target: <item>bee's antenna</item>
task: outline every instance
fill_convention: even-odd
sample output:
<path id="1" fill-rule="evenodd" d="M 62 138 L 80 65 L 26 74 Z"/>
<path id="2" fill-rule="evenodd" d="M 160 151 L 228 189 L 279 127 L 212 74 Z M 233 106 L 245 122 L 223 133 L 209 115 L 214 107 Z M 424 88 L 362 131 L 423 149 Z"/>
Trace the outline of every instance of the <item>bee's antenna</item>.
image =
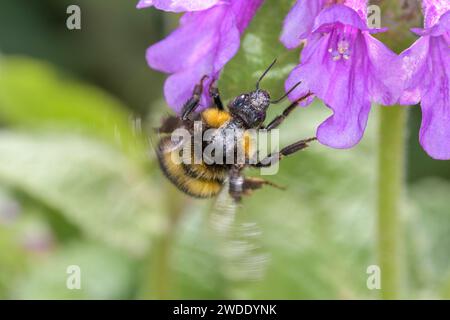
<path id="1" fill-rule="evenodd" d="M 276 63 L 277 61 L 277 59 L 275 59 L 271 64 L 264 72 L 259 79 L 256 84 L 256 90 L 259 90 L 260 86 L 260 83 L 267 74 Z"/>
<path id="2" fill-rule="evenodd" d="M 285 95 L 280 98 L 276 100 L 271 101 L 271 104 L 276 104 L 282 101 L 283 100 L 298 87 L 301 83 L 301 81 L 297 83 L 285 94 Z"/>

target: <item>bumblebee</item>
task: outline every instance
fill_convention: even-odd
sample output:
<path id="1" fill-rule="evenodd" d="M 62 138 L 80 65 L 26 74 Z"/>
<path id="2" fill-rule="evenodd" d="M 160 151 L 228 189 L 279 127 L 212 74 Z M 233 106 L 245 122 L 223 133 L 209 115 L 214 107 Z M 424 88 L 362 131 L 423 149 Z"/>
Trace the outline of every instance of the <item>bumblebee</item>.
<path id="1" fill-rule="evenodd" d="M 195 112 L 199 105 L 206 76 L 195 86 L 192 96 L 185 104 L 179 117 L 171 116 L 165 119 L 159 129 L 160 138 L 156 151 L 157 157 L 161 168 L 165 176 L 180 190 L 190 196 L 198 198 L 210 198 L 218 195 L 227 184 L 228 192 L 235 201 L 239 202 L 243 195 L 249 195 L 252 191 L 267 185 L 278 187 L 274 184 L 261 178 L 243 176 L 242 171 L 247 167 L 261 168 L 270 166 L 284 157 L 306 148 L 310 142 L 315 141 L 315 137 L 298 141 L 282 149 L 278 152 L 269 155 L 264 159 L 255 163 L 241 163 L 229 164 L 222 161 L 209 162 L 183 161 L 187 156 L 194 160 L 194 155 L 192 151 L 187 155 L 180 150 L 180 146 L 187 144 L 192 147 L 190 151 L 196 148 L 196 143 L 192 137 L 195 136 L 195 123 L 199 122 L 203 125 L 201 130 L 213 129 L 215 133 L 212 139 L 206 142 L 202 141 L 199 147 L 202 151 L 213 144 L 224 146 L 226 155 L 230 150 L 235 153 L 237 146 L 243 147 L 245 159 L 250 157 L 249 139 L 246 133 L 251 129 L 270 131 L 280 126 L 283 122 L 301 101 L 311 97 L 311 92 L 289 105 L 283 112 L 265 126 L 266 112 L 269 106 L 280 102 L 290 94 L 300 83 L 297 84 L 278 100 L 272 101 L 268 92 L 260 88 L 260 83 L 276 62 L 276 59 L 264 72 L 256 83 L 256 90 L 240 95 L 232 100 L 225 108 L 214 80 L 209 87 L 209 93 L 213 102 L 211 106 L 200 112 Z M 191 133 L 191 138 L 174 141 L 172 134 L 181 127 Z M 234 136 L 231 143 L 225 133 L 230 131 L 235 132 L 243 132 L 243 134 Z"/>

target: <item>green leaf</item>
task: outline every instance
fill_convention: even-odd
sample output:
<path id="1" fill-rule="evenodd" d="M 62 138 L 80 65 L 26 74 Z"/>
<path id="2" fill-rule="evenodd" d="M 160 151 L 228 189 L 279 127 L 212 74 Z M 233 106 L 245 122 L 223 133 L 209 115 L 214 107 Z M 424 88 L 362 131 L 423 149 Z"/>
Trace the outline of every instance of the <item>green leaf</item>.
<path id="1" fill-rule="evenodd" d="M 149 183 L 150 177 L 136 167 L 134 163 L 115 149 L 92 140 L 68 135 L 31 135 L 0 132 L 0 182 L 27 194 L 63 215 L 68 221 L 82 230 L 83 234 L 93 239 L 99 239 L 109 244 L 126 249 L 133 254 L 143 254 L 148 248 L 153 236 L 163 230 L 163 218 L 161 214 L 160 193 L 157 188 Z"/>
<path id="2" fill-rule="evenodd" d="M 73 133 L 85 134 L 101 138 L 114 145 L 122 147 L 126 152 L 138 158 L 142 158 L 145 148 L 144 140 L 140 133 L 133 129 L 131 118 L 126 109 L 119 101 L 101 90 L 92 86 L 81 83 L 56 70 L 52 65 L 28 58 L 18 57 L 0 58 L 0 120 L 4 123 L 26 129 L 45 129 L 49 131 L 61 130 Z"/>
<path id="3" fill-rule="evenodd" d="M 266 77 L 260 86 L 269 91 L 274 98 L 284 95 L 284 82 L 291 70 L 298 64 L 299 58 L 299 50 L 288 51 L 279 40 L 281 33 L 284 18 L 288 12 L 293 2 L 289 0 L 278 0 L 276 1 L 265 1 L 243 36 L 239 53 L 226 66 L 220 80 L 220 88 L 225 98 L 230 99 L 240 94 L 254 89 L 257 80 L 275 58 L 278 62 Z"/>
<path id="4" fill-rule="evenodd" d="M 82 242 L 67 247 L 54 253 L 49 258 L 34 262 L 32 270 L 16 283 L 16 287 L 12 292 L 12 297 L 18 299 L 118 299 L 131 298 L 134 283 L 133 261 L 119 252 L 106 247 Z M 68 266 L 78 266 L 80 271 L 80 289 L 70 289 L 67 285 L 68 278 L 75 273 Z"/>

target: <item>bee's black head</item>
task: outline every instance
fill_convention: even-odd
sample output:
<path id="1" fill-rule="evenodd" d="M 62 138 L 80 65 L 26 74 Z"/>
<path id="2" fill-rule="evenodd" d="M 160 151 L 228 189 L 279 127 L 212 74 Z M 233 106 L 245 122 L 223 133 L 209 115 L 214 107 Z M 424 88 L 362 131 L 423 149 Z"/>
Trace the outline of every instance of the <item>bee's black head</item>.
<path id="1" fill-rule="evenodd" d="M 266 117 L 266 111 L 269 106 L 271 102 L 269 93 L 264 90 L 259 89 L 249 93 L 240 95 L 233 100 L 229 105 L 229 110 L 232 115 L 241 119 L 245 123 L 246 127 L 251 128 L 256 128 L 260 126 L 264 121 Z"/>
<path id="2" fill-rule="evenodd" d="M 260 89 L 260 83 L 275 64 L 277 60 L 275 59 L 272 63 L 263 73 L 256 84 L 256 90 L 246 94 L 243 94 L 235 98 L 228 106 L 231 114 L 235 117 L 240 118 L 244 123 L 247 128 L 257 128 L 263 123 L 266 117 L 266 112 L 270 104 L 276 104 L 280 102 L 288 96 L 300 83 L 295 84 L 285 95 L 275 101 L 271 101 L 270 95 L 267 91 Z"/>

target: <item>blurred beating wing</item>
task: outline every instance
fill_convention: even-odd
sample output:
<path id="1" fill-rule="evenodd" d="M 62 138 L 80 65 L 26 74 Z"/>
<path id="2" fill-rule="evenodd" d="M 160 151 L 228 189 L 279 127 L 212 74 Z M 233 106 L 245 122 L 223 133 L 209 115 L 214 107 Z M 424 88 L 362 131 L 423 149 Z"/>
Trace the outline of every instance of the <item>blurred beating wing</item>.
<path id="1" fill-rule="evenodd" d="M 210 219 L 210 224 L 212 229 L 219 239 L 219 247 L 220 253 L 224 260 L 224 269 L 227 277 L 234 281 L 253 281 L 261 279 L 264 275 L 269 256 L 263 249 L 259 243 L 262 234 L 260 229 L 254 221 L 245 221 L 244 217 L 237 215 L 240 209 L 240 207 L 229 194 L 229 181 L 227 180 L 221 192 L 217 197 Z"/>

